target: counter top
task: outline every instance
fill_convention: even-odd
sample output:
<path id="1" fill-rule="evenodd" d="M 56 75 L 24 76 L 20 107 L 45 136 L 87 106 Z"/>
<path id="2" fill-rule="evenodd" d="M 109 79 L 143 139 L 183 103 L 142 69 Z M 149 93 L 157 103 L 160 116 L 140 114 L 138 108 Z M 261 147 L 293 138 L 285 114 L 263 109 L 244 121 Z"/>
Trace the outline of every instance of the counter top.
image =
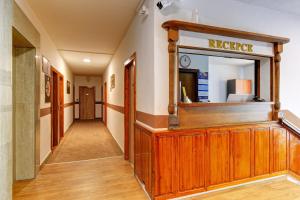
<path id="1" fill-rule="evenodd" d="M 180 107 L 209 107 L 226 106 L 235 106 L 252 105 L 274 105 L 274 102 L 234 102 L 216 103 L 210 103 L 196 102 L 190 103 L 178 102 L 177 106 L 178 105 Z"/>

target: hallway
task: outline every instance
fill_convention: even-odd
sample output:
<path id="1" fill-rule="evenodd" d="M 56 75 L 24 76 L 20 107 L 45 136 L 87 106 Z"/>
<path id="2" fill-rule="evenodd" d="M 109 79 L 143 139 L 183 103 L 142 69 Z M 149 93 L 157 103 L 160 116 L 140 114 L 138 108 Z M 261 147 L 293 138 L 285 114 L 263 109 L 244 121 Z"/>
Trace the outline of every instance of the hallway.
<path id="1" fill-rule="evenodd" d="M 104 199 L 111 200 L 120 199 L 137 200 L 146 199 L 145 193 L 143 192 L 133 174 L 133 170 L 131 164 L 123 159 L 123 155 L 121 150 L 116 142 L 103 123 L 98 120 L 89 120 L 85 121 L 75 121 L 68 131 L 60 144 L 54 151 L 35 180 L 17 181 L 14 185 L 14 200 L 37 200 L 41 199 L 46 200 L 50 199 L 63 200 L 81 200 Z"/>
<path id="2" fill-rule="evenodd" d="M 130 164 L 124 160 L 122 156 L 100 159 L 68 163 L 48 164 L 42 169 L 35 180 L 17 182 L 14 186 L 14 200 L 101 200 L 140 200 L 147 199 L 142 189 L 133 175 L 133 170 Z"/>
<path id="3" fill-rule="evenodd" d="M 50 157 L 47 162 L 48 164 L 53 163 L 70 162 L 75 161 L 95 159 L 107 157 L 121 156 L 122 152 L 120 148 L 112 136 L 102 122 L 97 120 L 89 120 L 87 121 L 75 121 L 66 134 L 61 143 L 54 151 Z"/>

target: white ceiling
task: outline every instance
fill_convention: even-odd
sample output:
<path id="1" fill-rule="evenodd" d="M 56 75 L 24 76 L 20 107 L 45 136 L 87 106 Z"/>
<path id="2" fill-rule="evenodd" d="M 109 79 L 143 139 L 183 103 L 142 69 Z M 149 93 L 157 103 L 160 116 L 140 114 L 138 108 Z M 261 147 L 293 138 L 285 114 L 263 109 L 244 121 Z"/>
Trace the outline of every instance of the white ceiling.
<path id="1" fill-rule="evenodd" d="M 95 75 L 102 74 L 107 66 L 111 59 L 111 55 L 107 54 L 103 54 L 85 53 L 80 52 L 64 51 L 60 51 L 64 59 L 68 64 L 71 68 L 74 74 L 79 75 Z M 82 61 L 85 59 L 88 58 L 92 61 L 90 63 L 86 63 Z"/>
<path id="2" fill-rule="evenodd" d="M 110 61 L 126 31 L 135 13 L 140 0 L 27 0 L 28 3 L 42 23 L 65 60 L 75 74 L 101 74 Z M 82 58 L 89 58 L 93 61 L 88 64 L 82 62 Z"/>
<path id="3" fill-rule="evenodd" d="M 263 7 L 280 11 L 286 13 L 288 13 L 296 15 L 300 15 L 300 0 L 235 0 L 238 1 L 250 4 Z"/>
<path id="4" fill-rule="evenodd" d="M 235 58 L 215 57 L 217 56 L 209 56 L 209 60 L 210 64 L 215 65 L 222 65 L 233 66 L 241 66 L 239 67 L 253 65 L 254 67 L 254 60 L 239 59 Z"/>

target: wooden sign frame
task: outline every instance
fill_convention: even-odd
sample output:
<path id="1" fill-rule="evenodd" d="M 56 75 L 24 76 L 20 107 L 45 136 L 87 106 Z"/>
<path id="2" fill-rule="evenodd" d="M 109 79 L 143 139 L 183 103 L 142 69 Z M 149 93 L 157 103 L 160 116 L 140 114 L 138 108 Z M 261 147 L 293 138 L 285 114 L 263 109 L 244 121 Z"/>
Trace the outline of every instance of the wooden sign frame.
<path id="1" fill-rule="evenodd" d="M 176 87 L 175 83 L 176 77 L 175 78 L 177 67 L 177 52 L 179 37 L 179 30 L 194 32 L 202 33 L 221 36 L 225 36 L 234 38 L 251 40 L 256 41 L 264 42 L 273 44 L 274 55 L 271 59 L 271 65 L 273 66 L 271 72 L 271 78 L 272 82 L 271 87 L 272 100 L 274 101 L 274 105 L 272 109 L 272 120 L 278 120 L 278 114 L 280 110 L 280 69 L 281 55 L 280 55 L 283 51 L 283 45 L 291 41 L 287 38 L 268 35 L 237 30 L 225 28 L 192 23 L 174 20 L 165 22 L 161 26 L 168 32 L 168 36 L 169 68 L 169 103 L 168 107 L 169 117 L 169 128 L 178 127 L 179 123 L 178 117 L 176 112 L 175 95 L 175 91 Z M 208 106 L 213 106 L 213 103 Z M 205 105 L 201 105 L 202 108 Z"/>

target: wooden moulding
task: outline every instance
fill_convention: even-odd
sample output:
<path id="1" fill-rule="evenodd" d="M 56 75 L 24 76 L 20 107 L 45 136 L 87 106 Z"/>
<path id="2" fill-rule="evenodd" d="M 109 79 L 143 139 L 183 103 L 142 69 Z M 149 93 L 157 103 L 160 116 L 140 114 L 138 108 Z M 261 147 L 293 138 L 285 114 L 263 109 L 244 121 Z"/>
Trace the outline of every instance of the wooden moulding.
<path id="1" fill-rule="evenodd" d="M 257 122 L 272 121 L 272 109 L 274 103 L 270 102 L 262 102 L 258 103 L 252 102 L 248 103 L 198 103 L 186 104 L 182 103 L 178 104 L 178 111 L 180 127 L 177 128 L 179 129 L 200 128 L 204 127 L 219 126 L 237 124 L 241 124 Z"/>
<path id="2" fill-rule="evenodd" d="M 40 109 L 40 117 L 43 117 L 51 114 L 51 107 L 47 107 L 49 108 L 44 108 Z"/>
<path id="3" fill-rule="evenodd" d="M 209 34 L 218 35 L 237 38 L 252 40 L 271 43 L 285 44 L 289 42 L 290 40 L 289 38 L 273 36 L 264 34 L 249 32 L 232 29 L 220 27 L 211 26 L 207 25 L 193 23 L 175 20 L 171 20 L 166 22 L 162 25 L 163 28 L 168 30 L 171 28 L 173 29 L 182 30 L 194 32 L 199 32 Z"/>
<path id="4" fill-rule="evenodd" d="M 278 120 L 278 115 L 281 107 L 280 98 L 280 69 L 281 55 L 280 55 L 283 51 L 283 45 L 278 43 L 275 43 L 274 46 L 274 54 L 275 52 L 274 61 L 274 85 L 275 83 L 274 90 L 275 90 L 274 93 L 275 102 L 273 118 L 274 120 Z"/>
<path id="5" fill-rule="evenodd" d="M 169 60 L 169 100 L 168 111 L 170 116 L 169 117 L 169 126 L 177 126 L 178 123 L 175 114 L 175 71 L 177 64 L 177 54 L 176 56 L 177 50 L 177 42 L 179 38 L 179 34 L 177 29 L 170 28 L 169 30 L 168 28 L 168 38 L 169 46 L 168 44 Z"/>
<path id="6" fill-rule="evenodd" d="M 122 106 L 120 106 L 112 104 L 106 103 L 107 107 L 109 107 L 109 108 L 121 113 L 124 114 L 124 107 Z"/>
<path id="7" fill-rule="evenodd" d="M 191 128 L 217 124 L 221 124 L 225 119 L 226 123 L 234 123 L 259 121 L 278 120 L 278 115 L 280 108 L 280 96 L 279 92 L 280 80 L 280 63 L 281 59 L 280 55 L 283 51 L 283 44 L 290 42 L 289 38 L 273 36 L 264 34 L 243 31 L 226 28 L 193 23 L 175 20 L 171 20 L 162 24 L 163 28 L 168 31 L 168 40 L 169 44 L 168 48 L 169 56 L 169 104 L 168 108 L 169 114 L 169 129 L 180 128 Z M 271 57 L 271 82 L 270 86 L 271 92 L 271 101 L 274 101 L 274 105 L 270 106 L 264 104 L 260 105 L 256 104 L 259 108 L 263 108 L 263 111 L 260 110 L 250 109 L 251 105 L 237 105 L 231 104 L 231 112 L 228 106 L 226 106 L 226 116 L 224 113 L 222 118 L 216 116 L 219 108 L 214 109 L 212 108 L 204 109 L 205 106 L 212 107 L 220 105 L 215 104 L 203 104 L 202 109 L 197 106 L 183 107 L 185 108 L 179 106 L 177 114 L 176 111 L 176 103 L 175 91 L 176 85 L 175 80 L 176 80 L 175 76 L 177 68 L 177 61 L 176 56 L 177 43 L 179 39 L 179 31 L 181 30 L 209 34 L 256 41 L 271 43 L 273 44 L 274 53 L 274 57 Z M 259 79 L 259 67 L 260 63 L 256 61 L 256 82 L 258 85 Z M 199 117 L 199 110 L 205 111 L 203 115 L 202 114 L 203 121 L 198 120 L 193 118 Z M 259 87 L 257 87 L 255 91 L 256 95 L 260 95 Z M 205 113 L 209 120 L 204 121 Z M 206 123 L 210 120 L 212 120 L 211 124 Z M 242 111 L 238 113 L 237 109 L 241 109 Z M 245 112 L 248 108 L 249 113 Z M 251 108 L 255 108 L 254 104 Z M 192 124 L 194 123 L 198 123 L 198 125 Z M 239 120 L 240 113 L 241 115 Z"/>

